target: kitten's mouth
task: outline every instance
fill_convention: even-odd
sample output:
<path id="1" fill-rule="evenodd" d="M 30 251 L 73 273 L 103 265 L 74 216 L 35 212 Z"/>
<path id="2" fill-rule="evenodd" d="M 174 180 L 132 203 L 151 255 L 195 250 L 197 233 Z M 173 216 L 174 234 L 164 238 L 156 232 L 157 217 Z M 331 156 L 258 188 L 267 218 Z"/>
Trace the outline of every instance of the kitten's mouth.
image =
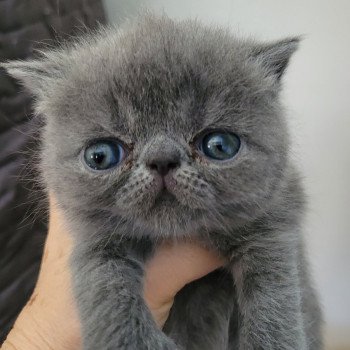
<path id="1" fill-rule="evenodd" d="M 156 198 L 154 204 L 154 206 L 166 205 L 167 204 L 172 204 L 176 201 L 176 197 L 170 192 L 168 191 L 166 187 L 163 187 L 163 188 L 159 193 Z"/>

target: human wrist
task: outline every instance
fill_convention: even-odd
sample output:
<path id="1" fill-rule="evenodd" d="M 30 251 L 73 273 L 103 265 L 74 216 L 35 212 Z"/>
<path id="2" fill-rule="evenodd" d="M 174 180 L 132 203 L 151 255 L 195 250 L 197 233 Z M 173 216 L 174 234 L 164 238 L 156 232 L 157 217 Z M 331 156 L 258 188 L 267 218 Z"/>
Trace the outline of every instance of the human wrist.
<path id="1" fill-rule="evenodd" d="M 26 306 L 20 314 L 8 336 L 1 348 L 1 350 L 35 350 L 33 349 L 40 350 L 48 349 L 52 348 L 51 341 L 47 336 L 47 332 L 43 329 L 42 325 L 38 322 L 31 311 L 29 309 L 31 308 Z"/>
<path id="2" fill-rule="evenodd" d="M 49 312 L 45 312 L 42 307 L 37 307 L 28 303 L 22 311 L 5 341 L 1 347 L 1 350 L 73 350 L 77 350 L 79 347 L 79 340 L 76 336 L 76 333 L 73 329 L 72 331 L 63 326 L 59 329 L 56 328 Z"/>

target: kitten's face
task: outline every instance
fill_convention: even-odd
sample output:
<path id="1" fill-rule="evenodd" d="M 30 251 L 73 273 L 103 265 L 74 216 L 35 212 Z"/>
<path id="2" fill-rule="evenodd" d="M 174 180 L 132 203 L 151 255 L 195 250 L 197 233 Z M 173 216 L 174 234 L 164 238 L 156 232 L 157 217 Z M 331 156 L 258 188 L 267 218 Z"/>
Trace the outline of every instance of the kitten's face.
<path id="1" fill-rule="evenodd" d="M 102 226 L 111 232 L 122 218 L 132 223 L 136 233 L 141 227 L 143 232 L 165 236 L 188 234 L 202 228 L 225 228 L 254 219 L 266 209 L 271 198 L 276 194 L 285 166 L 287 149 L 286 132 L 278 101 L 279 76 L 287 63 L 290 53 L 280 57 L 281 65 L 272 61 L 271 67 L 263 62 L 264 54 L 251 43 L 238 42 L 222 32 L 213 31 L 193 24 L 175 24 L 167 20 L 149 20 L 120 34 L 109 32 L 106 37 L 62 55 L 57 61 L 65 60 L 64 72 L 48 79 L 45 89 L 41 85 L 37 106 L 38 111 L 46 115 L 47 121 L 43 136 L 42 166 L 48 187 L 55 192 L 59 202 L 73 217 Z"/>

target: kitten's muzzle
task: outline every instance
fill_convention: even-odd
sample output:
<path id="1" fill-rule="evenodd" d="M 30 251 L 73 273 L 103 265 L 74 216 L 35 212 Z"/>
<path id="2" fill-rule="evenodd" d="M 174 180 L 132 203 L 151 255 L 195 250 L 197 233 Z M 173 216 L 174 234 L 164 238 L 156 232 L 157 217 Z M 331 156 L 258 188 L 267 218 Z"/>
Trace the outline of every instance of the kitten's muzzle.
<path id="1" fill-rule="evenodd" d="M 154 178 L 154 186 L 153 190 L 159 193 L 163 190 L 168 190 L 169 192 L 173 192 L 176 182 L 174 178 L 174 174 L 181 166 L 184 159 L 184 155 L 176 141 L 165 135 L 157 135 L 145 149 L 141 159 L 152 174 Z"/>
<path id="2" fill-rule="evenodd" d="M 180 167 L 181 163 L 181 152 L 179 147 L 175 141 L 165 135 L 159 135 L 154 137 L 150 143 L 145 148 L 144 153 L 141 158 L 145 165 L 151 172 L 164 177 L 170 172 Z"/>
<path id="3" fill-rule="evenodd" d="M 171 192 L 176 184 L 176 182 L 173 177 L 173 172 L 181 166 L 180 158 L 177 159 L 175 158 L 168 159 L 156 159 L 149 163 L 147 166 L 157 179 L 159 181 L 155 181 L 159 184 L 159 191 L 164 190 L 168 190 Z"/>
<path id="4" fill-rule="evenodd" d="M 163 177 L 167 175 L 170 172 L 180 167 L 181 163 L 181 154 L 179 149 L 175 145 L 171 139 L 167 139 L 163 137 L 156 139 L 155 143 L 150 146 L 145 156 L 145 163 L 147 167 L 152 173 L 156 173 Z"/>

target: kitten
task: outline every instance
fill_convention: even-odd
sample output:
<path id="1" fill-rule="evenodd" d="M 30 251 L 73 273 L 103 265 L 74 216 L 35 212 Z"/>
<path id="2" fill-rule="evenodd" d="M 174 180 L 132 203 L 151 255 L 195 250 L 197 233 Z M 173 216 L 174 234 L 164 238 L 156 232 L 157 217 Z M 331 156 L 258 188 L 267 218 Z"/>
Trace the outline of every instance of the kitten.
<path id="1" fill-rule="evenodd" d="M 82 324 L 84 349 L 216 349 L 280 349 L 322 349 L 320 330 L 321 318 L 317 299 L 311 285 L 304 253 L 301 224 L 304 210 L 304 197 L 299 176 L 289 157 L 289 139 L 285 115 L 279 99 L 282 77 L 299 40 L 292 38 L 268 44 L 235 38 L 226 30 L 206 27 L 195 21 L 174 21 L 166 17 L 147 15 L 119 29 L 106 29 L 56 50 L 42 53 L 38 60 L 10 62 L 2 65 L 33 92 L 35 99 L 35 111 L 46 120 L 42 132 L 41 167 L 45 187 L 54 193 L 76 238 L 72 264 L 74 286 Z M 177 296 L 164 330 L 158 329 L 142 297 L 142 282 L 144 262 L 162 239 L 179 239 L 194 235 L 227 259 L 227 266 L 185 287 Z"/>

